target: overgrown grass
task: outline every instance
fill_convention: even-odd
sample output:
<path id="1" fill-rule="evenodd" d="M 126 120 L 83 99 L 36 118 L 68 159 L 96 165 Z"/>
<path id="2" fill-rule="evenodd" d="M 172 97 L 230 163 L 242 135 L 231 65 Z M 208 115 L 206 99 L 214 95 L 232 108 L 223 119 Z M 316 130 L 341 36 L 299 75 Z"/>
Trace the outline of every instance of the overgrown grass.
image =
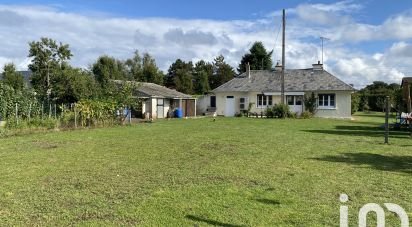
<path id="1" fill-rule="evenodd" d="M 381 204 L 391 202 L 401 205 L 412 219 L 412 141 L 406 132 L 392 132 L 389 145 L 384 145 L 383 131 L 379 127 L 384 121 L 381 114 L 355 116 L 355 121 L 319 119 L 286 119 L 218 118 L 215 123 L 210 119 L 171 120 L 126 127 L 35 134 L 0 139 L 1 176 L 0 199 L 0 222 L 4 225 L 118 225 L 173 226 L 213 225 L 220 226 L 339 226 L 339 193 L 349 194 L 349 217 L 351 225 L 356 225 L 358 211 L 361 206 L 370 202 Z M 394 214 L 387 212 L 387 222 L 393 226 L 400 225 Z"/>

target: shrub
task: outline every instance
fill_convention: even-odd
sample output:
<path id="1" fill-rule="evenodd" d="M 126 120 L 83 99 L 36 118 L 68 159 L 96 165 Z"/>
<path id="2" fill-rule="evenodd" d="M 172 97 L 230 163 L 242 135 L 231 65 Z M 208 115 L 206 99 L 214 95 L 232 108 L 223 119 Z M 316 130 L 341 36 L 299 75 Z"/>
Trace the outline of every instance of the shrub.
<path id="1" fill-rule="evenodd" d="M 310 96 L 305 95 L 304 100 L 305 110 L 313 114 L 315 113 L 316 109 L 316 98 L 314 93 L 312 92 Z"/>
<path id="2" fill-rule="evenodd" d="M 274 113 L 273 109 L 269 107 L 265 110 L 265 114 L 267 118 L 273 118 L 275 116 Z"/>
<path id="3" fill-rule="evenodd" d="M 299 115 L 295 112 L 289 112 L 288 117 L 289 118 L 296 119 L 298 116 Z"/>
<path id="4" fill-rule="evenodd" d="M 275 117 L 280 118 L 285 118 L 289 116 L 290 116 L 290 112 L 289 107 L 287 104 L 275 104 L 273 108 L 273 112 Z"/>
<path id="5" fill-rule="evenodd" d="M 9 129 L 53 129 L 58 127 L 58 120 L 53 118 L 48 118 L 44 119 L 38 118 L 33 118 L 29 120 L 28 119 L 24 120 L 19 120 L 18 122 L 15 118 L 11 118 L 7 121 L 6 126 L 6 128 Z"/>
<path id="6" fill-rule="evenodd" d="M 312 113 L 308 111 L 303 111 L 305 112 L 302 112 L 300 117 L 304 119 L 308 119 L 313 117 L 313 114 Z"/>

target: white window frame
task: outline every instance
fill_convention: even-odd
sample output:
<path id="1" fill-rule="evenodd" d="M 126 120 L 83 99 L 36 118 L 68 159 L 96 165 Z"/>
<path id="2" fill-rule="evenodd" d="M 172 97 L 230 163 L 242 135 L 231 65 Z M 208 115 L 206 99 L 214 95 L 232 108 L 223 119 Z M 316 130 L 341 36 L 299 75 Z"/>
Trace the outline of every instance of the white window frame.
<path id="1" fill-rule="evenodd" d="M 286 95 L 286 101 L 285 101 L 288 105 L 293 106 L 299 106 L 303 105 L 303 96 L 301 95 Z M 289 104 L 288 99 L 290 96 L 292 99 L 293 104 Z M 297 105 L 298 97 L 300 98 L 301 104 L 299 105 Z"/>
<path id="2" fill-rule="evenodd" d="M 331 93 L 325 94 L 327 93 L 320 93 L 319 95 L 318 93 L 318 98 L 317 103 L 318 109 L 336 109 L 336 94 Z M 334 105 L 331 105 L 332 95 L 333 97 Z M 320 100 L 322 96 L 322 105 L 320 105 Z M 325 105 L 325 101 L 327 101 L 327 105 Z"/>
<path id="3" fill-rule="evenodd" d="M 273 96 L 271 95 L 257 94 L 256 99 L 256 108 L 266 108 L 272 106 L 273 106 Z M 262 105 L 259 105 L 259 98 L 262 97 L 261 101 Z"/>

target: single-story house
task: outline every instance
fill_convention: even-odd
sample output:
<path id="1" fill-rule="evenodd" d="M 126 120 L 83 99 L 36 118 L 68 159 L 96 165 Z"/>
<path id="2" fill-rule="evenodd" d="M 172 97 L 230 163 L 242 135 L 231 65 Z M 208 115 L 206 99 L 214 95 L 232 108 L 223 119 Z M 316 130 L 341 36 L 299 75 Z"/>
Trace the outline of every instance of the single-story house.
<path id="1" fill-rule="evenodd" d="M 162 118 L 166 118 L 168 114 L 173 114 L 173 111 L 177 109 L 181 109 L 183 117 L 192 117 L 196 116 L 196 99 L 191 96 L 163 86 L 156 84 L 152 83 L 140 82 L 136 82 L 126 81 L 129 83 L 133 83 L 134 86 L 133 91 L 133 96 L 142 100 L 141 112 L 142 116 L 148 116 L 153 119 Z M 123 83 L 123 81 L 114 81 L 118 83 Z"/>
<path id="2" fill-rule="evenodd" d="M 401 86 L 402 90 L 403 98 L 404 103 L 406 103 L 406 112 L 410 113 L 411 111 L 412 113 L 411 100 L 411 93 L 412 77 L 404 77 L 402 80 Z"/>
<path id="3" fill-rule="evenodd" d="M 233 116 L 237 113 L 248 110 L 250 103 L 251 107 L 250 112 L 260 113 L 264 113 L 267 108 L 281 102 L 281 66 L 277 65 L 274 70 L 251 70 L 248 66 L 245 73 L 238 76 L 213 90 L 210 94 L 203 97 L 199 102 L 207 106 L 200 107 L 202 110 L 215 109 L 217 115 L 229 116 Z M 285 93 L 284 102 L 289 105 L 291 111 L 300 114 L 305 110 L 304 103 L 304 96 L 314 93 L 317 100 L 317 107 L 315 116 L 319 117 L 334 118 L 351 118 L 351 94 L 355 89 L 323 69 L 323 65 L 318 62 L 312 68 L 304 69 L 286 69 L 284 79 Z"/>

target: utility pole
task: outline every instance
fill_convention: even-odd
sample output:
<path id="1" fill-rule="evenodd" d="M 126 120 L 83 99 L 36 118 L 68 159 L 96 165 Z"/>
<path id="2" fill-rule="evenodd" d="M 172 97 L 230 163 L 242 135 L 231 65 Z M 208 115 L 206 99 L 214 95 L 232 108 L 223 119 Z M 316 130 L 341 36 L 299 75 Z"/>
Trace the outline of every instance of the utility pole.
<path id="1" fill-rule="evenodd" d="M 324 58 L 324 49 L 323 51 L 324 47 L 323 49 L 324 44 L 324 40 L 331 40 L 328 38 L 320 36 L 322 37 L 320 37 L 321 41 L 321 46 L 322 52 L 321 61 L 323 66 Z"/>
<path id="2" fill-rule="evenodd" d="M 282 65 L 281 82 L 281 104 L 285 104 L 285 67 L 285 24 L 286 26 L 285 17 L 285 9 L 283 9 L 283 15 L 282 19 L 283 23 L 282 36 Z"/>

